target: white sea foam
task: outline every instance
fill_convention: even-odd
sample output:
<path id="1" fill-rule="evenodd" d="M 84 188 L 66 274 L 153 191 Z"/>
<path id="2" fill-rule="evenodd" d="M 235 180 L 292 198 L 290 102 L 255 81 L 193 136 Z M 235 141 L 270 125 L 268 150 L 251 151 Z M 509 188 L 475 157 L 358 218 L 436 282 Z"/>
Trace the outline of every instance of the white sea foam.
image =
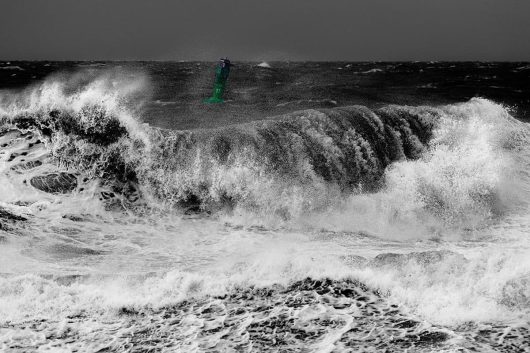
<path id="1" fill-rule="evenodd" d="M 13 128 L 0 137 L 3 154 L 0 159 L 0 208 L 10 214 L 28 217 L 28 221 L 5 220 L 8 230 L 0 230 L 0 348 L 26 342 L 30 348 L 44 347 L 62 339 L 63 348 L 71 347 L 65 338 L 78 333 L 82 343 L 99 342 L 115 348 L 140 327 L 157 331 L 175 319 L 176 342 L 193 342 L 200 334 L 218 343 L 224 340 L 207 330 L 219 322 L 237 321 L 239 333 L 229 332 L 232 340 L 250 335 L 251 323 L 259 324 L 285 314 L 307 330 L 322 316 L 331 322 L 321 341 L 310 343 L 313 350 L 341 347 L 340 340 L 356 322 L 350 318 L 362 312 L 351 306 L 346 316 L 341 310 L 349 299 L 310 293 L 313 303 L 293 308 L 280 300 L 273 310 L 235 316 L 228 299 L 257 286 L 276 290 L 280 298 L 302 298 L 284 289 L 305 277 L 359 280 L 374 291 L 370 310 L 382 310 L 395 303 L 403 315 L 422 323 L 418 332 L 431 325 L 446 325 L 453 338 L 458 336 L 456 326 L 470 321 L 477 324 L 497 322 L 508 327 L 524 326 L 530 313 L 528 288 L 530 261 L 528 204 L 530 151 L 528 125 L 512 118 L 508 109 L 483 98 L 441 107 L 390 107 L 387 112 L 417 117 L 384 136 L 385 120 L 366 108 L 358 107 L 334 111 L 306 111 L 274 121 L 242 126 L 225 133 L 217 130 L 215 138 L 234 134 L 249 139 L 258 135 L 257 126 L 281 140 L 278 127 L 293 126 L 304 133 L 305 141 L 286 129 L 290 144 L 281 148 L 283 158 L 292 158 L 286 176 L 263 167 L 263 155 L 243 144 L 232 146 L 227 156 L 221 155 L 223 144 L 199 144 L 214 141 L 205 131 L 172 133 L 150 129 L 138 123 L 130 97 L 143 90 L 147 82 L 109 73 L 77 88 L 57 77 L 20 95 L 1 96 L 0 114 L 6 123 L 12 116 L 59 109 L 79 113 L 91 105 L 101 106 L 124 125 L 132 141 L 117 143 L 138 168 L 139 182 L 168 198 L 146 193 L 155 202 L 165 202 L 188 190 L 204 192 L 209 199 L 223 200 L 229 191 L 239 202 L 231 211 L 185 216 L 167 207 L 162 214 L 145 208 L 139 214 L 125 208 L 113 209 L 96 197 L 102 190 L 96 178 L 84 182 L 71 194 L 46 194 L 23 182 L 34 175 L 63 169 L 47 157 L 73 141 L 62 131 L 45 143 L 37 143 L 38 135 Z M 298 158 L 306 142 L 323 156 L 322 168 L 331 166 L 343 178 L 346 168 L 334 131 L 341 131 L 331 114 L 356 114 L 352 128 L 364 129 L 375 136 L 351 131 L 348 142 L 356 146 L 351 155 L 358 167 L 376 176 L 378 159 L 370 142 L 406 141 L 396 145 L 413 150 L 407 161 L 404 150 L 387 165 L 378 189 L 346 191 L 321 177 L 309 156 Z M 426 148 L 413 132 L 412 121 L 436 122 Z M 263 293 L 240 297 L 236 304 L 246 308 L 267 299 Z M 78 140 L 79 154 L 105 153 L 104 147 Z M 173 307 L 184 302 L 197 304 L 185 319 Z M 178 147 L 194 145 L 193 154 L 174 160 Z M 84 125 L 97 126 L 95 115 L 77 114 Z M 20 164 L 37 159 L 44 164 L 21 171 Z M 210 308 L 214 302 L 220 305 L 219 313 Z M 72 163 L 68 170 L 74 172 L 77 166 Z M 369 340 L 370 330 L 362 336 Z M 103 348 L 92 343 L 94 350 Z"/>
<path id="2" fill-rule="evenodd" d="M 15 70 L 24 71 L 24 69 L 22 67 L 14 65 L 8 65 L 6 66 L 0 66 L 0 69 L 5 70 Z"/>
<path id="3" fill-rule="evenodd" d="M 72 76 L 64 77 L 60 75 L 50 77 L 42 83 L 27 89 L 23 92 L 14 94 L 4 93 L 0 96 L 0 118 L 7 119 L 22 114 L 30 115 L 57 110 L 69 111 L 77 114 L 88 107 L 95 106 L 105 110 L 108 114 L 117 117 L 128 130 L 131 137 L 142 139 L 145 143 L 149 143 L 137 119 L 133 116 L 140 111 L 148 86 L 148 79 L 141 73 L 127 73 L 116 69 L 102 72 L 92 73 L 82 72 Z M 92 119 L 92 115 L 79 114 L 80 119 Z M 91 124 L 90 120 L 85 122 L 87 124 Z"/>
<path id="4" fill-rule="evenodd" d="M 324 212 L 302 214 L 290 224 L 312 227 L 331 229 L 335 231 L 357 231 L 394 239 L 453 237 L 460 238 L 465 230 L 480 230 L 501 217 L 514 212 L 527 212 L 527 204 L 530 182 L 527 170 L 530 159 L 530 135 L 528 125 L 513 119 L 504 107 L 483 99 L 474 99 L 467 103 L 439 108 L 441 117 L 428 151 L 420 159 L 396 162 L 389 167 L 385 174 L 385 185 L 381 191 L 373 193 L 363 192 L 344 197 L 337 205 Z M 267 217 L 251 218 L 245 222 L 266 222 Z M 292 195 L 288 199 L 293 200 L 298 199 Z M 309 200 L 300 194 L 302 200 Z M 241 217 L 246 218 L 242 209 Z"/>
<path id="5" fill-rule="evenodd" d="M 362 72 L 363 73 L 369 74 L 370 73 L 374 73 L 383 72 L 383 70 L 381 69 L 376 68 L 372 69 Z"/>
<path id="6" fill-rule="evenodd" d="M 264 68 L 272 68 L 270 64 L 266 62 L 262 62 L 258 64 L 257 67 Z"/>

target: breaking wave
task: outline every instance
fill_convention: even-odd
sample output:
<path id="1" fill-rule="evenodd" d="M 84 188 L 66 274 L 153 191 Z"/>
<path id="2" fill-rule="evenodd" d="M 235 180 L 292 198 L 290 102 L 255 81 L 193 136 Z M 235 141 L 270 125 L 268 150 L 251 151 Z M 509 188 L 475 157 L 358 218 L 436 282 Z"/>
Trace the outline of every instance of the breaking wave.
<path id="1" fill-rule="evenodd" d="M 526 170 L 529 162 L 528 126 L 512 118 L 505 107 L 484 99 L 473 99 L 467 103 L 438 107 L 387 106 L 375 110 L 362 106 L 300 111 L 255 122 L 212 129 L 180 131 L 158 129 L 139 122 L 136 117 L 141 108 L 134 99 L 145 86 L 143 78 L 104 75 L 81 83 L 75 81 L 50 80 L 23 93 L 2 97 L 0 116 L 4 149 L 22 138 L 31 140 L 26 149 L 41 145 L 46 146 L 32 159 L 27 152 L 4 152 L 7 168 L 28 173 L 30 184 L 44 191 L 89 192 L 83 183 L 98 184 L 88 190 L 113 207 L 131 210 L 140 207 L 181 209 L 185 212 L 222 212 L 232 222 L 257 222 L 305 225 L 327 224 L 332 229 L 362 230 L 379 234 L 394 232 L 402 226 L 410 233 L 410 225 L 440 229 L 446 226 L 472 228 L 523 204 L 529 184 Z"/>
<path id="2" fill-rule="evenodd" d="M 305 110 L 254 122 L 217 128 L 180 131 L 159 129 L 140 122 L 147 81 L 143 76 L 117 72 L 98 74 L 51 78 L 22 92 L 0 93 L 0 195 L 0 348 L 27 349 L 62 346 L 77 349 L 124 351 L 135 345 L 138 349 L 221 350 L 293 350 L 307 344 L 309 351 L 365 349 L 429 351 L 436 349 L 515 349 L 528 339 L 529 282 L 527 241 L 530 152 L 528 125 L 513 118 L 508 108 L 480 97 L 464 103 L 444 106 L 386 106 L 375 109 L 359 106 Z"/>

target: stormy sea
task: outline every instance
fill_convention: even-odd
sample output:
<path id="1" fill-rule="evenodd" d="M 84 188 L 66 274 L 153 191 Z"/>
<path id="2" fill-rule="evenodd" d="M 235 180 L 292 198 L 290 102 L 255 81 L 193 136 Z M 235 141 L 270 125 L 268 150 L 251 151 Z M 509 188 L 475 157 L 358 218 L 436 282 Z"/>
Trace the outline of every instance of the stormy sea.
<path id="1" fill-rule="evenodd" d="M 0 62 L 0 352 L 530 352 L 530 63 L 436 62 L 233 62 L 223 104 L 204 104 L 212 92 L 215 63 L 202 62 Z"/>

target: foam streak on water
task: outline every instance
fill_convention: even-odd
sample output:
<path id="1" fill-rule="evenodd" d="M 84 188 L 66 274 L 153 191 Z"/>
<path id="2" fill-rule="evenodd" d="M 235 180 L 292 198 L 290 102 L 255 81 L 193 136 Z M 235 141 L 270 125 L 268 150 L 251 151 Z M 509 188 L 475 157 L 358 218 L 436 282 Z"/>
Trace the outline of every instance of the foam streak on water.
<path id="1" fill-rule="evenodd" d="M 356 351 L 528 351 L 530 303 L 529 195 L 530 133 L 528 125 L 513 118 L 506 107 L 478 97 L 462 104 L 439 106 L 386 106 L 378 109 L 356 106 L 300 111 L 255 122 L 207 130 L 169 131 L 140 124 L 141 107 L 135 103 L 145 90 L 146 80 L 112 72 L 91 78 L 50 79 L 21 93 L 2 93 L 0 106 L 0 350 L 13 352 L 50 351 L 253 351 L 331 352 Z"/>

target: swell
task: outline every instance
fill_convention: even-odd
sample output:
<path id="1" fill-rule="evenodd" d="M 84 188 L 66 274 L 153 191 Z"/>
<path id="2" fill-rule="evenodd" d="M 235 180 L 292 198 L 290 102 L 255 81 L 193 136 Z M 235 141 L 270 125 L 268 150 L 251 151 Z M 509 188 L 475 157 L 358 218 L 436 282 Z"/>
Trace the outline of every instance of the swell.
<path id="1" fill-rule="evenodd" d="M 379 188 L 386 167 L 394 161 L 419 158 L 425 150 L 439 114 L 436 109 L 390 106 L 375 110 L 360 106 L 301 111 L 256 122 L 205 130 L 173 131 L 142 126 L 144 140 L 133 135 L 114 112 L 98 105 L 86 105 L 76 111 L 55 109 L 26 112 L 4 119 L 4 125 L 23 130 L 34 130 L 46 141 L 54 164 L 80 172 L 91 178 L 97 178 L 114 192 L 124 194 L 131 190 L 141 189 L 144 195 L 163 205 L 208 210 L 239 205 L 252 208 L 262 208 L 276 199 L 302 192 L 326 199 L 329 193 L 343 194 L 357 190 L 372 191 Z M 289 218 L 289 213 L 279 203 L 270 210 Z M 322 207 L 314 198 L 305 200 L 313 205 L 302 205 L 302 208 Z"/>
<path id="2" fill-rule="evenodd" d="M 305 110 L 254 122 L 211 129 L 179 131 L 154 128 L 140 122 L 141 106 L 134 103 L 145 84 L 127 78 L 105 75 L 79 84 L 50 80 L 35 88 L 10 96 L 0 95 L 0 119 L 4 173 L 21 175 L 20 182 L 48 192 L 93 194 L 93 198 L 101 200 L 107 209 L 139 211 L 174 208 L 188 212 L 221 212 L 237 217 L 250 215 L 252 225 L 265 219 L 308 223 L 317 226 L 328 223 L 332 230 L 369 231 L 375 233 L 396 232 L 400 225 L 410 234 L 411 227 L 421 227 L 421 232 L 440 223 L 462 227 L 473 227 L 500 216 L 513 206 L 525 205 L 530 183 L 527 168 L 530 162 L 529 130 L 527 125 L 514 119 L 505 107 L 484 99 L 473 99 L 466 103 L 437 107 L 387 106 L 376 109 L 360 106 Z M 27 186 L 22 186 L 19 191 L 27 192 Z"/>

